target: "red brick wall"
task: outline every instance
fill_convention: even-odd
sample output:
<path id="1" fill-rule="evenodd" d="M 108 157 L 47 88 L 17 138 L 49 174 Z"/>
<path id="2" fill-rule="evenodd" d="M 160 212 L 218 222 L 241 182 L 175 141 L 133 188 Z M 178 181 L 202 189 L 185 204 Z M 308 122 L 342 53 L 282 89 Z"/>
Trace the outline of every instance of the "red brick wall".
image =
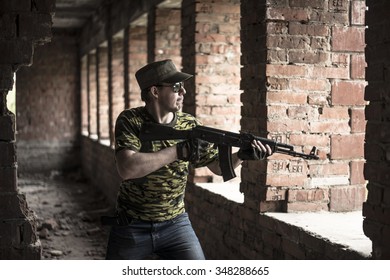
<path id="1" fill-rule="evenodd" d="M 180 55 L 181 49 L 181 9 L 156 8 L 155 31 L 155 60 L 172 59 L 178 69 L 181 69 L 181 61 L 182 59 Z"/>
<path id="2" fill-rule="evenodd" d="M 33 56 L 36 45 L 42 45 L 50 41 L 52 35 L 51 30 L 52 16 L 54 12 L 55 0 L 40 1 L 21 0 L 17 1 L 0 1 L 0 50 L 1 54 L 0 61 L 0 177 L 0 259 L 16 260 L 21 259 L 41 259 L 41 246 L 36 233 L 36 218 L 28 207 L 25 196 L 19 193 L 17 187 L 17 170 L 18 164 L 15 123 L 15 115 L 7 109 L 7 94 L 14 86 L 14 74 L 22 66 L 30 66 L 33 60 Z M 30 92 L 17 92 L 17 97 L 23 94 L 25 98 Z M 38 110 L 37 102 L 32 105 Z"/>
<path id="3" fill-rule="evenodd" d="M 331 259 L 364 259 L 364 256 L 341 245 L 332 243 L 327 240 L 315 236 L 299 227 L 288 224 L 263 214 L 259 214 L 241 204 L 230 201 L 223 197 L 196 186 L 191 185 L 187 188 L 186 203 L 192 224 L 200 240 L 207 259 Z"/>
<path id="4" fill-rule="evenodd" d="M 115 121 L 117 117 L 124 108 L 125 110 L 124 84 L 125 80 L 124 73 L 124 46 L 123 37 L 116 37 L 112 42 L 112 66 L 111 64 L 112 70 L 112 111 L 113 129 L 114 127 Z"/>
<path id="5" fill-rule="evenodd" d="M 99 122 L 98 120 L 99 128 L 99 139 L 104 140 L 108 140 L 110 135 L 109 134 L 109 104 L 108 73 L 108 50 L 107 46 L 101 46 L 97 48 L 98 62 L 98 83 L 99 87 L 98 94 L 98 114 Z"/>
<path id="6" fill-rule="evenodd" d="M 183 1 L 182 14 L 182 47 L 181 54 L 183 58 L 183 71 L 195 74 L 194 78 L 186 82 L 186 94 L 183 110 L 194 115 L 205 125 L 236 132 L 240 130 L 239 126 L 241 105 L 240 100 L 240 58 L 241 54 L 240 45 L 240 5 L 235 1 L 226 0 L 212 1 Z M 195 171 L 195 182 L 217 182 L 222 180 L 220 176 L 213 176 L 206 167 Z"/>
<path id="7" fill-rule="evenodd" d="M 369 27 L 366 31 L 366 36 L 367 44 L 366 53 L 368 65 L 367 72 L 367 77 L 368 85 L 365 92 L 365 97 L 370 103 L 365 110 L 367 122 L 367 129 L 365 149 L 365 155 L 367 162 L 364 167 L 364 173 L 369 182 L 368 185 L 368 195 L 367 202 L 364 204 L 363 211 L 365 218 L 363 226 L 365 234 L 373 241 L 373 257 L 377 259 L 390 259 L 390 188 L 388 183 L 390 179 L 389 148 L 388 143 L 390 127 L 389 119 L 383 116 L 388 115 L 390 87 L 390 78 L 388 74 L 388 70 L 390 66 L 389 43 L 389 36 L 390 20 L 388 11 L 390 10 L 390 2 L 385 0 L 377 1 L 367 0 L 368 11 L 367 14 L 367 24 Z"/>
<path id="8" fill-rule="evenodd" d="M 80 103 L 77 43 L 74 36 L 64 34 L 53 38 L 51 43 L 36 49 L 34 53 L 34 64 L 28 68 L 22 68 L 17 72 L 16 81 L 17 138 L 18 152 L 18 164 L 20 172 L 30 172 L 69 169 L 76 168 L 79 164 Z"/>
<path id="9" fill-rule="evenodd" d="M 81 99 L 80 97 L 81 121 L 81 133 L 85 135 L 88 135 L 89 131 L 89 108 L 88 110 L 89 104 L 89 79 L 88 70 L 89 72 L 88 65 L 88 56 L 84 55 L 80 63 L 80 91 Z"/>
<path id="10" fill-rule="evenodd" d="M 318 146 L 320 161 L 305 161 L 276 154 L 269 158 L 268 163 L 253 162 L 247 163 L 244 168 L 241 188 L 244 192 L 247 205 L 261 211 L 350 211 L 360 209 L 366 195 L 365 182 L 362 172 L 364 161 L 364 135 L 365 131 L 364 110 L 364 90 L 366 83 L 364 79 L 365 62 L 364 57 L 364 1 L 285 1 L 273 2 L 266 6 L 263 2 L 242 2 L 242 61 L 243 65 L 241 86 L 244 91 L 243 95 L 242 128 L 293 146 L 300 152 L 309 153 L 312 146 Z M 253 17 L 253 11 L 257 11 L 257 17 Z"/>
<path id="11" fill-rule="evenodd" d="M 129 64 L 129 99 L 130 101 L 129 108 L 143 106 L 144 104 L 141 100 L 140 88 L 135 77 L 135 72 L 147 63 L 147 36 L 146 32 L 147 30 L 146 26 L 132 26 L 129 30 L 129 58 L 128 56 Z"/>

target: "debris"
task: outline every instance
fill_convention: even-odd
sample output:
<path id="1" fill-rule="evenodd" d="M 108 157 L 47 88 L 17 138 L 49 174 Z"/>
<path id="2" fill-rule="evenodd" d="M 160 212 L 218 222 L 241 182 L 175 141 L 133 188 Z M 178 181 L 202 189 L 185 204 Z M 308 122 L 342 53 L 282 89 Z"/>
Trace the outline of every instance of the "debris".
<path id="1" fill-rule="evenodd" d="M 100 226 L 100 216 L 109 213 L 113 210 L 109 203 L 105 199 L 101 192 L 85 183 L 71 181 L 67 178 L 54 172 L 52 176 L 39 174 L 23 174 L 18 180 L 18 186 L 21 192 L 26 194 L 26 198 L 29 208 L 36 214 L 37 228 L 37 234 L 42 245 L 42 259 L 104 259 L 108 235 L 109 228 Z"/>

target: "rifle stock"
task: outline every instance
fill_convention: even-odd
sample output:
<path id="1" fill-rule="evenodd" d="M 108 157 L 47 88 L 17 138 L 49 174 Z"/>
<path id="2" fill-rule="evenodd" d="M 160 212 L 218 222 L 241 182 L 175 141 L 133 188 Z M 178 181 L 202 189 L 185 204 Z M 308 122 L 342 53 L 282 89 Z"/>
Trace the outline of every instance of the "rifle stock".
<path id="1" fill-rule="evenodd" d="M 268 144 L 270 146 L 273 153 L 280 153 L 289 155 L 294 157 L 298 157 L 306 159 L 319 159 L 316 153 L 317 149 L 314 146 L 309 154 L 300 153 L 295 151 L 293 146 L 277 142 L 273 140 L 252 135 L 248 133 L 236 133 L 213 128 L 204 126 L 197 126 L 188 130 L 177 130 L 171 127 L 154 123 L 145 123 L 142 127 L 140 133 L 140 139 L 143 141 L 168 140 L 177 140 L 181 139 L 186 140 L 197 138 L 217 145 L 219 152 L 219 161 L 224 182 L 236 177 L 232 164 L 231 153 L 231 147 L 246 148 L 251 147 L 251 142 L 255 139 L 261 141 L 264 145 Z"/>

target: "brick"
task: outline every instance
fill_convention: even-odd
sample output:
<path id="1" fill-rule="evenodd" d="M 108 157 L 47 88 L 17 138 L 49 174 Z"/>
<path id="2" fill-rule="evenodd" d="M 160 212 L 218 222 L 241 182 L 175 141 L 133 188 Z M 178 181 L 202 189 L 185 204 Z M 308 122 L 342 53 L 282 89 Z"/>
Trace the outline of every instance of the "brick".
<path id="1" fill-rule="evenodd" d="M 268 50 L 266 54 L 267 60 L 268 61 L 275 63 L 288 63 L 288 50 L 283 49 L 279 49 L 275 50 L 271 49 L 272 50 Z"/>
<path id="2" fill-rule="evenodd" d="M 338 25 L 347 26 L 350 24 L 349 19 L 349 14 L 345 12 L 329 12 L 323 11 L 325 12 L 317 13 L 312 13 L 311 16 L 310 21 L 312 22 L 329 23 L 331 22 L 333 26 L 334 25 Z"/>
<path id="3" fill-rule="evenodd" d="M 343 81 L 334 81 L 332 85 L 331 95 L 332 105 L 365 105 L 366 101 L 364 100 L 364 96 L 365 82 Z"/>
<path id="4" fill-rule="evenodd" d="M 272 103 L 276 103 L 299 104 L 306 104 L 307 102 L 307 93 L 290 91 L 269 91 L 267 94 L 267 100 L 272 106 Z"/>
<path id="5" fill-rule="evenodd" d="M 314 67 L 313 69 L 312 76 L 314 77 L 321 78 L 325 78 L 344 79 L 349 79 L 349 69 L 346 67 Z"/>
<path id="6" fill-rule="evenodd" d="M 331 138 L 331 154 L 330 152 L 331 159 L 357 159 L 364 158 L 364 134 L 355 134 L 353 135 L 332 135 Z"/>
<path id="7" fill-rule="evenodd" d="M 329 201 L 329 190 L 327 189 L 313 189 L 315 190 L 307 189 L 299 190 L 289 189 L 288 192 L 288 202 L 312 202 L 321 201 L 325 202 Z"/>
<path id="8" fill-rule="evenodd" d="M 349 2 L 348 0 L 339 0 L 335 1 L 329 1 L 329 8 L 328 6 L 329 11 L 336 12 L 341 12 L 346 11 L 348 10 L 348 6 Z"/>
<path id="9" fill-rule="evenodd" d="M 307 78 L 303 79 L 290 79 L 289 82 L 289 90 L 306 91 L 327 91 L 329 88 L 329 84 L 327 80 L 323 79 L 310 79 Z"/>
<path id="10" fill-rule="evenodd" d="M 312 111 L 314 109 L 308 106 L 289 106 L 288 109 L 286 107 L 285 111 L 287 111 L 287 116 L 291 119 L 307 119 L 309 115 L 310 116 Z M 281 113 L 280 117 L 284 116 Z"/>
<path id="11" fill-rule="evenodd" d="M 349 116 L 348 108 L 347 107 L 343 107 L 339 106 L 337 107 L 325 107 L 320 110 L 320 113 L 319 120 L 323 121 L 330 120 L 349 120 L 350 117 Z"/>
<path id="12" fill-rule="evenodd" d="M 291 8 L 292 7 L 299 7 L 306 8 L 308 7 L 321 10 L 325 8 L 326 6 L 324 1 L 320 0 L 290 0 L 289 4 Z"/>
<path id="13" fill-rule="evenodd" d="M 365 60 L 365 56 L 363 55 L 354 54 L 352 55 L 351 56 L 351 78 L 354 79 L 365 79 L 365 72 L 367 65 L 366 61 Z"/>
<path id="14" fill-rule="evenodd" d="M 328 62 L 329 60 L 329 53 L 323 51 L 311 50 L 293 50 L 293 49 L 289 51 L 289 63 L 296 63 L 317 64 L 324 64 Z"/>
<path id="15" fill-rule="evenodd" d="M 309 10 L 305 9 L 293 8 L 288 7 L 284 8 L 274 7 L 269 7 L 267 10 L 267 20 L 273 20 L 294 21 L 306 21 L 306 22 L 310 20 L 310 17 Z"/>
<path id="16" fill-rule="evenodd" d="M 349 51 L 364 52 L 365 46 L 365 32 L 364 28 L 356 27 L 332 27 L 332 51 Z"/>
<path id="17" fill-rule="evenodd" d="M 334 118 L 333 120 L 325 121 L 311 121 L 310 124 L 310 132 L 315 133 L 327 133 L 342 134 L 349 133 L 350 131 L 350 127 L 348 123 L 348 120 L 344 120 L 336 121 Z"/>
<path id="18" fill-rule="evenodd" d="M 287 119 L 281 120 L 274 119 L 276 120 L 269 121 L 267 124 L 268 131 L 271 133 L 281 132 L 284 133 L 289 132 L 304 131 L 308 131 L 309 129 L 309 125 L 307 121 L 305 120 L 291 120 Z"/>
<path id="19" fill-rule="evenodd" d="M 287 22 L 267 22 L 267 27 L 266 25 L 267 30 L 267 34 L 287 34 L 289 29 L 289 26 Z M 290 25 L 291 27 L 291 24 Z"/>
<path id="20" fill-rule="evenodd" d="M 283 34 L 282 35 L 276 34 L 277 35 L 269 34 L 266 39 L 266 47 L 269 49 L 303 49 L 307 48 L 308 44 L 309 44 L 308 39 L 301 36 L 295 38 L 291 36 Z"/>
<path id="21" fill-rule="evenodd" d="M 349 185 L 349 176 L 334 176 L 327 175 L 329 176 L 313 177 L 312 177 L 309 183 L 309 186 L 312 188 L 323 187 L 329 187 L 337 185 Z"/>
<path id="22" fill-rule="evenodd" d="M 314 93 L 308 93 L 307 103 L 310 105 L 314 105 L 321 106 L 323 107 L 328 106 L 327 94 L 323 93 L 322 94 Z"/>
<path id="23" fill-rule="evenodd" d="M 347 187 L 335 187 L 330 189 L 330 202 L 329 206 L 331 211 L 338 212 L 353 211 L 361 209 L 362 205 L 366 198 L 366 188 L 359 186 L 349 186 Z"/>
<path id="24" fill-rule="evenodd" d="M 286 190 L 279 189 L 273 188 L 267 188 L 266 193 L 265 201 L 270 201 L 285 200 L 286 198 Z"/>
<path id="25" fill-rule="evenodd" d="M 329 141 L 328 136 L 322 135 L 302 134 L 290 134 L 289 137 L 289 143 L 290 145 L 303 146 L 313 146 L 324 147 L 329 145 Z"/>
<path id="26" fill-rule="evenodd" d="M 291 35 L 295 35 L 316 36 L 322 36 L 324 37 L 329 36 L 330 30 L 328 26 L 323 24 L 312 24 L 296 22 L 291 22 L 288 26 L 288 33 Z"/>
<path id="27" fill-rule="evenodd" d="M 329 211 L 328 202 L 290 202 L 288 203 L 287 204 L 287 211 L 288 213 L 299 212 L 312 212 L 325 211 Z"/>
<path id="28" fill-rule="evenodd" d="M 305 66 L 287 65 L 283 65 L 267 64 L 266 67 L 266 74 L 267 76 L 278 77 L 292 77 L 296 76 L 301 77 L 306 75 L 306 68 Z"/>
<path id="29" fill-rule="evenodd" d="M 268 106 L 267 109 L 267 117 L 270 119 L 283 119 L 287 118 L 287 110 L 288 112 L 287 106 L 279 105 L 274 105 L 272 106 Z"/>
<path id="30" fill-rule="evenodd" d="M 331 55 L 331 59 L 332 65 L 336 66 L 337 67 L 348 67 L 350 63 L 349 64 L 350 58 L 349 60 L 350 55 L 349 54 L 339 53 L 332 53 Z"/>
<path id="31" fill-rule="evenodd" d="M 268 174 L 266 180 L 266 184 L 271 186 L 280 187 L 289 187 L 300 186 L 304 186 L 306 181 L 307 181 L 307 178 L 306 174 L 299 174 L 295 175 L 287 174 L 280 174 L 276 173 L 278 174 Z"/>
<path id="32" fill-rule="evenodd" d="M 354 25 L 363 25 L 365 24 L 365 20 L 366 6 L 365 1 L 352 1 L 351 10 L 351 23 Z"/>
<path id="33" fill-rule="evenodd" d="M 336 163 L 332 162 L 334 163 L 324 164 L 314 164 L 310 165 L 310 174 L 314 177 L 318 177 L 326 175 L 349 175 L 349 172 L 350 168 L 348 164 L 349 163 L 337 162 Z"/>
<path id="34" fill-rule="evenodd" d="M 286 78 L 268 77 L 267 78 L 267 84 L 268 90 L 287 90 L 288 88 L 288 79 Z"/>
<path id="35" fill-rule="evenodd" d="M 364 109 L 359 109 L 355 108 L 357 109 L 351 109 L 351 122 L 350 120 L 351 132 L 354 133 L 364 133 L 365 131 L 367 122 L 365 118 L 365 113 Z"/>

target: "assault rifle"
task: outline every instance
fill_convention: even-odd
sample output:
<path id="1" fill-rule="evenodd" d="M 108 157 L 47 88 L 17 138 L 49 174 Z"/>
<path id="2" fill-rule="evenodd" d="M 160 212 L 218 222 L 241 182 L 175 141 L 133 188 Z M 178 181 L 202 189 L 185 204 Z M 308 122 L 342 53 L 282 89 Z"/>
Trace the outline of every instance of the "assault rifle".
<path id="1" fill-rule="evenodd" d="M 276 142 L 276 141 L 265 138 L 255 136 L 249 133 L 236 133 L 213 128 L 204 126 L 197 126 L 188 130 L 177 130 L 171 127 L 153 123 L 146 123 L 141 127 L 140 138 L 142 141 L 169 140 L 181 139 L 186 140 L 197 138 L 217 145 L 219 152 L 219 162 L 224 182 L 236 177 L 232 163 L 232 147 L 246 148 L 250 148 L 251 144 L 254 139 L 261 141 L 264 145 L 268 144 L 270 147 L 273 153 L 279 153 L 301 158 L 306 159 L 319 159 L 316 154 L 317 148 L 314 146 L 309 154 L 300 153 L 295 151 L 293 146 Z"/>

